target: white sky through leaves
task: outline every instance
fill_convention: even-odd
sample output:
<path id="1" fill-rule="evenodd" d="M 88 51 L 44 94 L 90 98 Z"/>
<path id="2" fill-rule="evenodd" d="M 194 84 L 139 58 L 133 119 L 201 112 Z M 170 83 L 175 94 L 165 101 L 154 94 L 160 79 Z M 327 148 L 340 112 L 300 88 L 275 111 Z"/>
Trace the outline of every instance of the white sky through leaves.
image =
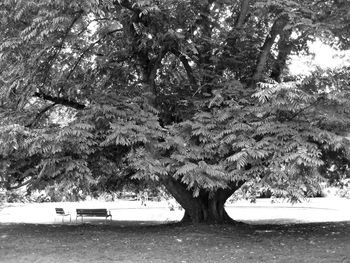
<path id="1" fill-rule="evenodd" d="M 307 56 L 300 56 L 295 55 L 291 56 L 289 68 L 291 75 L 308 75 L 318 67 L 325 69 L 332 69 L 345 66 L 350 65 L 350 50 L 342 51 L 343 50 L 338 50 L 328 45 L 324 44 L 319 40 L 309 44 L 309 46 L 311 55 Z"/>

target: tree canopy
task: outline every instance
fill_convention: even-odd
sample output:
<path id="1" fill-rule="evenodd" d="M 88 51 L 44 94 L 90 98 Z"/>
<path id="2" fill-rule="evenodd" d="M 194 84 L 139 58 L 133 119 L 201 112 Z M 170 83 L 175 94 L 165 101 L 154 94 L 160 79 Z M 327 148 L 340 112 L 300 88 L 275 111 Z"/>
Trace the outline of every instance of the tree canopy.
<path id="1" fill-rule="evenodd" d="M 340 49 L 348 49 L 350 45 L 350 2 L 345 0 L 287 0 L 243 0 L 239 1 L 211 0 L 196 1 L 192 0 L 75 0 L 65 1 L 29 0 L 5 0 L 0 3 L 0 32 L 3 40 L 0 46 L 0 166 L 0 186 L 11 189 L 25 185 L 30 189 L 40 189 L 55 184 L 66 190 L 101 191 L 113 191 L 128 182 L 152 181 L 163 186 L 185 209 L 185 220 L 196 222 L 226 222 L 230 220 L 224 209 L 224 202 L 243 185 L 253 188 L 269 188 L 274 195 L 298 200 L 308 193 L 316 191 L 336 157 L 349 160 L 350 89 L 349 66 L 327 70 L 318 70 L 305 77 L 291 75 L 288 69 L 291 55 L 308 55 L 308 42 L 319 39 Z M 339 170 L 348 168 L 348 161 L 343 161 Z"/>

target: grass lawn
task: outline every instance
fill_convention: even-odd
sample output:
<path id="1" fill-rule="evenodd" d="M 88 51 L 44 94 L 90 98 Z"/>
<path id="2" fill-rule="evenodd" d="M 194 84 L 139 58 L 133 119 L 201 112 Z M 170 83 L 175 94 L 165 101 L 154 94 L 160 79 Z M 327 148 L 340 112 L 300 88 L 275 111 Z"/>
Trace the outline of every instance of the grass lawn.
<path id="1" fill-rule="evenodd" d="M 145 209 L 137 202 L 94 203 L 89 202 L 79 203 L 8 204 L 0 209 L 0 263 L 21 262 L 98 262 L 231 262 L 281 262 L 350 263 L 350 225 L 349 200 L 316 199 L 306 203 L 292 206 L 288 204 L 272 204 L 266 200 L 260 200 L 255 204 L 240 202 L 228 207 L 229 214 L 236 219 L 250 223 L 237 226 L 226 225 L 198 226 L 163 223 L 181 218 L 181 211 L 170 211 L 165 207 L 159 207 L 159 203 L 149 203 Z M 75 222 L 74 209 L 80 207 L 101 207 L 111 209 L 114 221 L 105 223 L 103 219 L 92 219 L 83 224 Z M 61 223 L 59 217 L 54 224 L 54 207 L 62 206 L 73 212 L 72 223 Z"/>
<path id="2" fill-rule="evenodd" d="M 109 262 L 250 262 L 315 262 L 319 263 L 350 262 L 350 223 L 339 222 L 337 223 L 299 224 L 291 225 L 274 225 L 212 226 L 167 225 L 146 226 L 127 224 L 123 226 L 112 224 L 79 224 L 75 225 L 63 224 L 0 224 L 0 262 L 4 263 L 17 262 Z"/>

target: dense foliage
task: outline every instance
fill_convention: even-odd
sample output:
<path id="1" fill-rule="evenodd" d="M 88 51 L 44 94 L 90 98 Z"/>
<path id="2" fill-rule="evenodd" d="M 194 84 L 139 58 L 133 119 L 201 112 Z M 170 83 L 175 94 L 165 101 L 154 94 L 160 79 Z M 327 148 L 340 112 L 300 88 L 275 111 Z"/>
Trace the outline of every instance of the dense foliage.
<path id="1" fill-rule="evenodd" d="M 229 220 L 223 206 L 228 197 L 243 185 L 248 189 L 267 188 L 275 195 L 297 200 L 311 192 L 317 191 L 319 184 L 334 166 L 334 153 L 341 153 L 343 160 L 348 160 L 349 154 L 350 94 L 348 68 L 339 68 L 327 71 L 318 70 L 306 77 L 292 76 L 287 69 L 291 54 L 308 54 L 308 42 L 319 38 L 342 49 L 349 49 L 349 1 L 314 1 L 246 0 L 236 1 L 214 0 L 197 1 L 189 0 L 99 0 L 48 1 L 44 0 L 5 0 L 0 3 L 1 24 L 0 30 L 3 41 L 0 46 L 0 98 L 1 186 L 10 189 L 26 185 L 27 189 L 42 189 L 55 184 L 60 191 L 75 192 L 115 191 L 124 185 L 132 183 L 144 186 L 144 181 L 152 181 L 164 186 L 186 210 L 185 218 L 195 222 L 223 222 Z M 348 171 L 348 161 L 337 165 L 337 171 Z"/>

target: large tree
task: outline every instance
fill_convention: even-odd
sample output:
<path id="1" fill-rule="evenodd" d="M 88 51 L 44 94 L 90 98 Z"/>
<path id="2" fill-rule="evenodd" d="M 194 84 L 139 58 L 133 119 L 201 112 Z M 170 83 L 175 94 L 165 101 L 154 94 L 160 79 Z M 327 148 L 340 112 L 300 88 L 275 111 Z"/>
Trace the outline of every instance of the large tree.
<path id="1" fill-rule="evenodd" d="M 243 0 L 239 1 L 211 0 L 196 1 L 192 0 L 83 0 L 57 1 L 35 0 L 7 0 L 0 3 L 1 24 L 0 67 L 0 100 L 1 186 L 11 189 L 25 185 L 30 189 L 39 189 L 52 184 L 60 185 L 66 189 L 111 191 L 130 181 L 152 181 L 164 186 L 185 210 L 184 221 L 225 223 L 231 220 L 224 210 L 224 202 L 241 186 L 267 188 L 275 195 L 297 200 L 310 191 L 317 190 L 329 152 L 341 152 L 346 159 L 349 149 L 348 142 L 350 98 L 348 69 L 344 68 L 325 72 L 317 71 L 306 77 L 291 76 L 288 71 L 289 55 L 308 54 L 308 43 L 318 38 L 342 49 L 349 48 L 349 1 L 283 0 Z"/>

